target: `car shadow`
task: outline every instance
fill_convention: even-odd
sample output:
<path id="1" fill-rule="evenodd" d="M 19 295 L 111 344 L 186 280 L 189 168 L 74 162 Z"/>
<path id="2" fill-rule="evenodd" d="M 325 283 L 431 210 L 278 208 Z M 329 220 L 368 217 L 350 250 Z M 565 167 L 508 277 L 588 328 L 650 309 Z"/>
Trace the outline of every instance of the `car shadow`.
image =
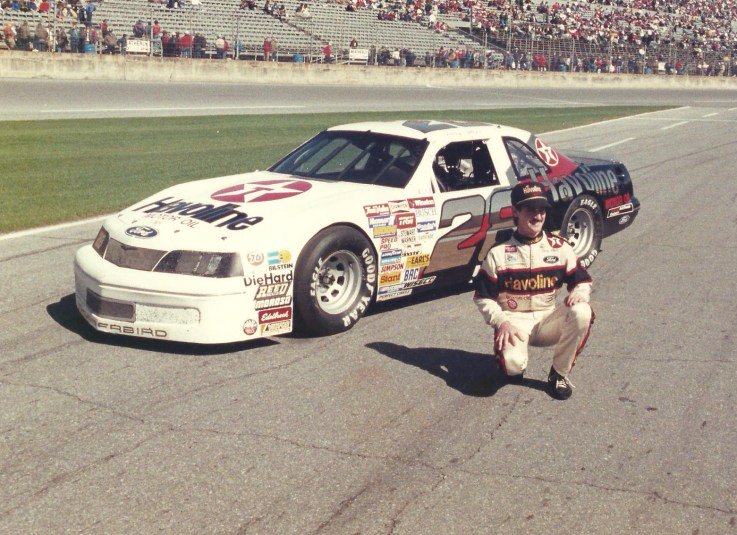
<path id="1" fill-rule="evenodd" d="M 495 395 L 498 390 L 509 382 L 499 369 L 491 354 L 469 352 L 457 349 L 439 348 L 413 348 L 389 342 L 371 342 L 365 346 L 388 357 L 409 365 L 419 368 L 445 381 L 447 385 L 465 395 L 477 397 L 489 397 Z M 538 380 L 526 378 L 515 384 L 538 390 L 546 391 L 546 383 Z"/>
<path id="2" fill-rule="evenodd" d="M 47 312 L 52 319 L 62 327 L 78 335 L 87 341 L 95 344 L 129 348 L 162 353 L 192 356 L 203 356 L 227 354 L 251 349 L 280 344 L 274 339 L 262 338 L 248 342 L 241 342 L 224 344 L 200 345 L 178 342 L 131 337 L 100 332 L 92 328 L 82 317 L 77 309 L 74 294 L 70 294 L 63 297 L 56 303 L 52 303 L 46 307 Z"/>

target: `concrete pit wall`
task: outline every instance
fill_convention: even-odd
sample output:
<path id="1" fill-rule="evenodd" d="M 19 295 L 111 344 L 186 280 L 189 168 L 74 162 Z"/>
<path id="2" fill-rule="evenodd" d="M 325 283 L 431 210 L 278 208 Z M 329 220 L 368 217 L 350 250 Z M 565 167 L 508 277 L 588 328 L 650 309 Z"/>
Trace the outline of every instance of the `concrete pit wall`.
<path id="1" fill-rule="evenodd" d="M 682 89 L 704 88 L 737 90 L 737 77 L 695 77 L 683 76 L 565 73 L 469 69 L 380 67 L 374 66 L 291 63 L 221 60 L 202 60 L 132 56 L 108 56 L 77 54 L 57 54 L 11 51 L 0 51 L 0 78 L 84 80 L 175 82 L 204 82 L 282 85 L 399 86 L 476 87 L 549 87 L 656 88 Z"/>

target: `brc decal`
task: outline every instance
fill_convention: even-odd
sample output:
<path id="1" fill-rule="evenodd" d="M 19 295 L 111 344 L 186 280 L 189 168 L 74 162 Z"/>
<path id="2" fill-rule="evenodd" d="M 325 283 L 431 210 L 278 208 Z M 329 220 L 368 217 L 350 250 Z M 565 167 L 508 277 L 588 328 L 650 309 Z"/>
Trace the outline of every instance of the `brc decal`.
<path id="1" fill-rule="evenodd" d="M 413 268 L 405 271 L 404 274 L 402 281 L 405 282 L 417 280 L 420 277 L 421 273 L 421 268 Z"/>

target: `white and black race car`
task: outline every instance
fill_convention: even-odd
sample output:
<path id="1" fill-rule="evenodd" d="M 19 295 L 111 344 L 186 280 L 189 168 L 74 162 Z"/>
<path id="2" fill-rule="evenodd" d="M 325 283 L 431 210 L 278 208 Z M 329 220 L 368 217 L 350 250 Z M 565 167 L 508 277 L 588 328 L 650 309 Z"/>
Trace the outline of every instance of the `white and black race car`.
<path id="1" fill-rule="evenodd" d="M 314 334 L 338 333 L 352 327 L 374 301 L 384 301 L 447 285 L 469 281 L 499 233 L 513 227 L 510 190 L 519 181 L 534 180 L 544 184 L 549 197 L 548 230 L 557 231 L 569 241 L 586 267 L 598 256 L 603 238 L 629 226 L 640 209 L 625 165 L 610 161 L 569 159 L 529 132 L 493 124 L 409 120 L 342 125 L 324 130 L 265 171 L 201 180 L 173 186 L 107 218 L 93 243 L 78 250 L 75 260 L 76 302 L 81 315 L 97 330 L 118 334 L 207 344 L 248 340 L 290 332 L 296 326 Z"/>

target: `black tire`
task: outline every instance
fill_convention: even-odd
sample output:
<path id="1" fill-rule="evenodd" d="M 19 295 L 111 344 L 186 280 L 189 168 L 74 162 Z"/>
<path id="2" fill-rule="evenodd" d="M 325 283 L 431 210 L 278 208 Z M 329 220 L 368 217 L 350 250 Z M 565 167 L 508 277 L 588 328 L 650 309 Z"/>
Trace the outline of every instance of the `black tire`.
<path id="1" fill-rule="evenodd" d="M 585 268 L 591 266 L 601 251 L 601 247 L 603 236 L 603 220 L 601 208 L 596 199 L 589 195 L 582 195 L 573 200 L 564 214 L 561 225 L 560 233 L 572 246 L 576 255 Z"/>
<path id="2" fill-rule="evenodd" d="M 376 285 L 376 255 L 370 242 L 360 231 L 344 226 L 335 226 L 321 231 L 306 244 L 296 266 L 294 289 L 294 305 L 298 330 L 315 335 L 335 334 L 350 329 L 364 315 L 374 296 Z"/>

